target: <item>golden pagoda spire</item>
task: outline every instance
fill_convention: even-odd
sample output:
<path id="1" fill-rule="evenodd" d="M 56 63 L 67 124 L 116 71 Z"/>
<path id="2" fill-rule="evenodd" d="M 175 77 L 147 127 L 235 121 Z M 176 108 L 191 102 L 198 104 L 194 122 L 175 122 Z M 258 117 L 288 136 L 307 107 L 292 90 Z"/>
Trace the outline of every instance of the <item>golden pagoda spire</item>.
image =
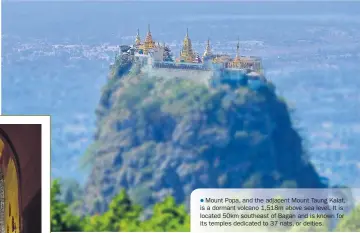
<path id="1" fill-rule="evenodd" d="M 182 61 L 183 60 L 187 62 L 193 62 L 194 58 L 195 57 L 192 49 L 192 45 L 191 41 L 189 37 L 188 28 L 187 29 L 186 35 L 183 42 L 183 47 L 180 53 L 180 57 Z"/>
<path id="2" fill-rule="evenodd" d="M 148 24 L 148 31 L 145 39 L 144 46 L 144 54 L 148 54 L 149 49 L 155 48 L 155 42 L 153 41 L 150 29 L 150 24 Z"/>
<path id="3" fill-rule="evenodd" d="M 150 29 L 150 24 L 148 24 L 148 33 L 147 31 L 146 41 L 151 42 L 152 42 L 152 37 Z"/>
<path id="4" fill-rule="evenodd" d="M 140 35 L 139 30 L 140 29 L 137 29 L 137 33 L 135 41 L 135 45 L 140 45 L 141 43 Z"/>
<path id="5" fill-rule="evenodd" d="M 210 43 L 210 39 L 208 37 L 207 44 L 205 51 L 203 55 L 203 57 L 211 56 L 212 55 Z"/>
<path id="6" fill-rule="evenodd" d="M 186 48 L 184 47 L 189 47 L 191 50 L 192 44 L 191 46 L 191 41 L 189 37 L 188 28 L 186 29 L 186 33 L 183 43 L 183 47 Z"/>

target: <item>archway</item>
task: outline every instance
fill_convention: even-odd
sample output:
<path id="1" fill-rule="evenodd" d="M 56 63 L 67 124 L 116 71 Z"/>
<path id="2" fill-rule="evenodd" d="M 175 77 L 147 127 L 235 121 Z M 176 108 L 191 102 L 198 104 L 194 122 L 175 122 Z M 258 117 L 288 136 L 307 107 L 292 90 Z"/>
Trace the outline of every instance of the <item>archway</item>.
<path id="1" fill-rule="evenodd" d="M 21 204 L 19 196 L 20 192 L 20 171 L 19 160 L 16 153 L 13 145 L 6 133 L 0 129 L 0 195 L 0 233 L 21 233 Z"/>

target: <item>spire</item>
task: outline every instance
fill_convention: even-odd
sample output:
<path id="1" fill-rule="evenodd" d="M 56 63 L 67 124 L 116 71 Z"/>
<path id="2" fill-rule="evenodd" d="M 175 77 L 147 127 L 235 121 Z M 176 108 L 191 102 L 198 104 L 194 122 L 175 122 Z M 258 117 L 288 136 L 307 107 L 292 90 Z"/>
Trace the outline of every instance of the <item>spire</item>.
<path id="1" fill-rule="evenodd" d="M 189 37 L 188 28 L 186 30 L 186 34 L 184 40 L 184 46 L 191 46 L 191 41 Z"/>
<path id="2" fill-rule="evenodd" d="M 148 24 L 148 30 L 144 43 L 144 54 L 148 54 L 148 51 L 151 49 L 155 48 L 156 46 L 155 42 L 153 40 L 150 29 L 150 24 Z"/>
<path id="3" fill-rule="evenodd" d="M 237 50 L 237 52 L 236 57 L 239 58 L 240 58 L 239 53 L 240 46 L 239 43 L 239 38 L 238 36 Z"/>
<path id="4" fill-rule="evenodd" d="M 193 62 L 194 58 L 194 52 L 193 54 L 191 39 L 189 37 L 188 29 L 187 27 L 186 35 L 183 42 L 183 46 L 180 55 L 181 59 L 188 62 Z"/>
<path id="5" fill-rule="evenodd" d="M 151 33 L 150 28 L 150 24 L 148 24 L 148 31 L 146 36 L 146 40 L 144 41 L 151 43 L 153 42 Z"/>
<path id="6" fill-rule="evenodd" d="M 137 29 L 137 33 L 135 41 L 135 45 L 140 45 L 141 43 L 140 35 L 139 30 L 140 29 Z"/>
<path id="7" fill-rule="evenodd" d="M 234 58 L 235 62 L 239 62 L 240 60 L 240 54 L 239 49 L 240 51 L 239 37 L 238 39 L 237 46 L 236 55 L 235 60 Z"/>
<path id="8" fill-rule="evenodd" d="M 203 57 L 211 56 L 212 55 L 210 43 L 210 39 L 208 38 L 206 47 L 205 51 L 203 55 Z"/>

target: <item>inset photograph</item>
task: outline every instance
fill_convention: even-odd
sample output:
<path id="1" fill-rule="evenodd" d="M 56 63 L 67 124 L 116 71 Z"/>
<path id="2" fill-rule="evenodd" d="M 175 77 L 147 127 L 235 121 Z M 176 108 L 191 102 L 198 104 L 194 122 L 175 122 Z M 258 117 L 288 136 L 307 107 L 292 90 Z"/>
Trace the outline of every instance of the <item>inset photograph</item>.
<path id="1" fill-rule="evenodd" d="M 41 232 L 42 214 L 42 145 L 42 136 L 43 124 L 47 124 L 47 135 L 50 136 L 50 117 L 42 116 L 39 117 L 35 116 L 0 116 L 0 232 L 13 233 L 28 233 Z M 50 141 L 48 138 L 48 149 L 50 149 Z M 43 215 L 50 215 L 48 211 Z"/>

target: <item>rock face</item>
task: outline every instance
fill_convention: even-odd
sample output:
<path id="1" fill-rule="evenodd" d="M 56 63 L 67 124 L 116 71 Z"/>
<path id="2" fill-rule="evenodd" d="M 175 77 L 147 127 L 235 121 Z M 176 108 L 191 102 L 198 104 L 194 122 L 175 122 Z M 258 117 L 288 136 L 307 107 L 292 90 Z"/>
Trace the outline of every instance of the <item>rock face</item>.
<path id="1" fill-rule="evenodd" d="M 170 195 L 174 196 L 178 203 L 188 203 L 192 191 L 197 188 L 286 187 L 295 187 L 308 188 L 323 187 L 319 177 L 305 155 L 299 135 L 292 127 L 287 105 L 276 96 L 268 84 L 256 92 L 245 86 L 232 88 L 227 85 L 211 88 L 191 80 L 179 79 L 169 79 L 165 77 L 151 78 L 145 73 L 131 71 L 125 74 L 117 70 L 114 74 L 122 73 L 121 77 L 115 75 L 104 89 L 98 110 L 98 129 L 95 137 L 95 141 L 87 156 L 92 165 L 92 170 L 85 189 L 83 212 L 93 213 L 105 211 L 110 200 L 124 187 L 133 199 L 146 208 Z"/>

